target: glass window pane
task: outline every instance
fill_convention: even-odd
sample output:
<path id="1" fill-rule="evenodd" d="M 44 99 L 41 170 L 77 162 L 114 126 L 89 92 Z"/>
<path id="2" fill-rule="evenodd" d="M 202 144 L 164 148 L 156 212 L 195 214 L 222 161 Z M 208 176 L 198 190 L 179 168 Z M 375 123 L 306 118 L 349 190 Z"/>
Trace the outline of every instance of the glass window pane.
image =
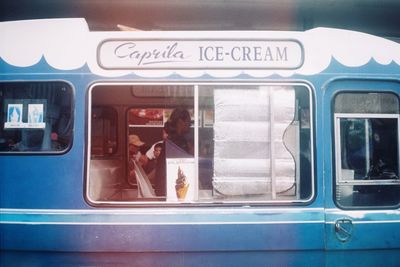
<path id="1" fill-rule="evenodd" d="M 225 86 L 199 86 L 199 109 L 202 116 L 202 123 L 199 129 L 199 199 L 205 201 L 223 201 L 227 202 L 246 201 L 304 200 L 311 197 L 312 190 L 310 112 L 310 96 L 307 88 L 300 86 Z"/>
<path id="2" fill-rule="evenodd" d="M 186 105 L 173 106 L 166 108 L 131 108 L 128 112 L 128 121 L 129 129 L 127 139 L 129 151 L 128 164 L 130 173 L 129 177 L 130 183 L 134 184 L 138 186 L 138 198 L 150 198 L 163 199 L 169 201 L 177 201 L 178 191 L 181 192 L 180 197 L 183 198 L 183 193 L 186 200 L 195 200 L 195 189 L 197 182 L 194 171 L 195 167 L 194 154 L 194 128 L 191 126 L 194 119 L 194 112 L 192 104 Z M 182 191 L 178 183 L 178 176 L 185 174 L 187 179 L 182 185 Z M 186 102 L 192 102 L 193 97 L 190 97 Z"/>
<path id="3" fill-rule="evenodd" d="M 388 107 L 381 103 L 379 108 L 373 107 L 377 113 L 341 113 L 336 111 L 343 111 L 343 106 L 335 104 L 335 108 L 336 142 L 336 147 L 339 151 L 336 163 L 336 199 L 339 205 L 346 207 L 379 206 L 389 206 L 398 205 L 400 200 L 400 185 L 399 174 L 400 170 L 399 161 L 399 128 L 398 101 L 396 96 L 392 94 L 373 94 L 357 94 L 357 99 L 369 102 L 371 100 L 370 95 L 375 99 L 384 99 L 388 100 Z M 335 100 L 343 103 L 348 100 L 344 97 L 349 95 L 349 98 L 354 100 L 354 94 L 341 93 Z M 356 103 L 361 110 L 365 112 L 366 103 Z M 391 113 L 384 114 L 378 111 L 391 111 Z M 352 111 L 359 111 L 354 106 Z M 344 111 L 351 111 L 349 108 Z"/>
<path id="4" fill-rule="evenodd" d="M 91 157 L 104 157 L 109 156 L 116 153 L 117 149 L 117 113 L 114 108 L 108 107 L 94 107 L 92 110 L 91 133 Z"/>
<path id="5" fill-rule="evenodd" d="M 230 203 L 280 201 L 292 202 L 309 200 L 313 195 L 312 164 L 312 126 L 310 101 L 311 97 L 309 88 L 305 86 L 255 85 L 111 85 L 102 85 L 92 88 L 91 155 L 88 192 L 90 199 L 95 202 L 115 203 L 120 202 L 142 203 L 146 202 L 173 203 Z M 104 120 L 98 120 L 99 106 L 115 106 L 118 119 L 126 122 L 118 132 L 118 139 L 125 145 L 120 145 L 111 159 L 100 159 L 94 156 L 103 151 L 102 141 Z M 96 141 L 100 136 L 100 144 Z"/>
<path id="6" fill-rule="evenodd" d="M 336 96 L 335 101 L 335 113 L 364 113 L 387 114 L 394 114 L 399 113 L 399 99 L 394 95 L 390 93 L 341 93 Z"/>
<path id="7" fill-rule="evenodd" d="M 0 83 L 0 99 L 2 106 L 0 113 L 0 152 L 54 152 L 66 150 L 71 145 L 73 128 L 72 107 L 72 89 L 68 84 L 61 82 L 22 82 L 18 83 Z"/>
<path id="8" fill-rule="evenodd" d="M 364 179 L 371 180 L 394 179 L 398 179 L 399 172 L 398 143 L 392 141 L 397 139 L 398 118 L 342 118 L 340 122 L 341 161 L 342 170 L 351 170 L 352 174 L 346 177 L 353 176 L 356 180 Z"/>
<path id="9" fill-rule="evenodd" d="M 187 179 L 186 184 L 191 184 L 179 191 L 180 196 L 185 193 L 186 200 L 194 200 L 197 186 L 197 180 L 195 176 L 194 143 L 194 135 L 195 129 L 191 126 L 194 119 L 194 86 L 160 86 L 156 85 L 118 86 L 97 86 L 92 89 L 92 100 L 93 106 L 105 105 L 117 107 L 117 116 L 126 122 L 118 132 L 118 139 L 123 141 L 124 146 L 118 146 L 116 154 L 107 159 L 102 159 L 91 157 L 89 173 L 89 197 L 92 201 L 103 202 L 151 202 L 178 202 L 178 191 L 180 184 L 179 176 L 186 175 Z M 92 121 L 93 113 L 97 108 L 92 108 Z M 92 139 L 92 152 L 94 143 Z M 92 132 L 92 138 L 96 135 Z"/>

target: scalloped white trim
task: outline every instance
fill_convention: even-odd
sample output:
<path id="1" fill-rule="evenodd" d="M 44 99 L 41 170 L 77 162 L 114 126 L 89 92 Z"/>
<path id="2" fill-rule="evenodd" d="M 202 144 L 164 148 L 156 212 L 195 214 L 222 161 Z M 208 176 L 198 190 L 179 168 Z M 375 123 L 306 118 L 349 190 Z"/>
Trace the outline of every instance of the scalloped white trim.
<path id="1" fill-rule="evenodd" d="M 243 32 L 105 32 L 90 32 L 84 19 L 78 18 L 76 19 L 52 19 L 6 22 L 0 22 L 0 57 L 9 64 L 19 67 L 28 67 L 37 64 L 43 56 L 54 69 L 65 70 L 72 70 L 80 68 L 87 64 L 90 70 L 95 74 L 107 77 L 117 77 L 129 74 L 135 74 L 142 77 L 151 78 L 165 78 L 171 75 L 176 74 L 189 78 L 197 78 L 206 74 L 213 77 L 224 78 L 236 77 L 241 74 L 247 74 L 256 78 L 267 77 L 276 74 L 287 78 L 295 74 L 306 75 L 313 75 L 321 72 L 329 66 L 333 57 L 344 66 L 353 67 L 363 66 L 373 59 L 379 64 L 387 65 L 393 62 L 400 66 L 400 44 L 378 37 L 363 33 L 344 30 L 325 28 L 318 28 L 302 32 L 253 31 Z M 291 70 L 186 70 L 142 70 L 138 71 L 126 70 L 104 70 L 98 66 L 96 55 L 97 47 L 102 40 L 110 38 L 211 38 L 219 39 L 229 38 L 261 38 L 294 39 L 300 41 L 304 48 L 304 63 L 299 69 Z"/>

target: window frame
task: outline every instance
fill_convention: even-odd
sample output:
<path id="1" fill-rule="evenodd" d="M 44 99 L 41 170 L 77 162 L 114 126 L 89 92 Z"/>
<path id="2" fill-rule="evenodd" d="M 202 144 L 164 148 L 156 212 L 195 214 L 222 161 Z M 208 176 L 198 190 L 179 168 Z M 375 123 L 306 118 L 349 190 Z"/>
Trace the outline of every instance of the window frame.
<path id="1" fill-rule="evenodd" d="M 343 94 L 390 94 L 397 98 L 399 105 L 399 111 L 400 109 L 400 97 L 397 91 L 395 90 L 399 85 L 397 81 L 383 80 L 376 84 L 368 80 L 358 80 L 364 86 L 354 88 L 354 85 L 348 85 L 346 80 L 345 86 L 341 85 L 340 89 L 336 84 L 333 88 L 339 89 L 333 94 L 330 102 L 331 104 L 330 112 L 331 126 L 331 142 L 332 146 L 331 157 L 332 175 L 331 179 L 332 183 L 332 200 L 335 205 L 342 210 L 380 210 L 395 209 L 400 207 L 400 202 L 396 205 L 378 205 L 374 206 L 370 205 L 360 206 L 361 205 L 348 206 L 341 204 L 337 197 L 337 191 L 339 186 L 353 186 L 353 184 L 345 183 L 337 184 L 338 171 L 336 166 L 338 149 L 337 143 L 336 134 L 335 105 L 336 99 L 338 95 Z M 336 112 L 339 114 L 360 114 L 367 117 L 372 117 L 373 114 L 380 115 L 390 114 L 395 116 L 400 115 L 400 113 L 355 113 L 344 113 Z M 369 182 L 360 184 L 361 186 L 370 184 Z M 399 154 L 400 152 L 400 142 L 399 144 Z M 400 136 L 400 128 L 398 133 Z M 391 87 L 387 88 L 389 84 Z M 363 83 L 367 83 L 367 86 Z M 370 87 L 370 90 L 366 89 Z M 391 186 L 393 183 L 390 183 Z"/>
<path id="2" fill-rule="evenodd" d="M 76 90 L 74 86 L 70 81 L 66 80 L 30 80 L 14 81 L 10 81 L 4 80 L 6 81 L 0 81 L 1 84 L 5 84 L 9 83 L 10 84 L 33 83 L 37 84 L 42 83 L 40 84 L 57 83 L 64 83 L 68 90 L 70 90 L 71 101 L 70 104 L 70 112 L 71 116 L 70 119 L 70 123 L 72 126 L 70 140 L 67 146 L 62 150 L 58 150 L 36 151 L 31 150 L 29 151 L 0 151 L 0 155 L 19 156 L 43 155 L 52 155 L 50 156 L 58 155 L 62 155 L 68 153 L 72 148 L 74 143 L 75 123 L 75 118 L 76 114 L 75 110 L 76 102 Z"/>
<path id="3" fill-rule="evenodd" d="M 177 82 L 98 82 L 91 84 L 88 90 L 87 111 L 87 142 L 86 146 L 87 155 L 85 164 L 86 168 L 85 177 L 85 198 L 88 203 L 94 207 L 105 206 L 128 207 L 180 207 L 184 206 L 189 207 L 199 207 L 203 206 L 208 207 L 241 206 L 260 206 L 283 205 L 289 206 L 306 205 L 313 203 L 317 195 L 317 188 L 315 156 L 315 110 L 315 89 L 311 84 L 306 81 L 272 81 L 251 81 L 247 82 L 229 81 L 214 82 L 210 81 Z M 89 177 L 90 165 L 91 125 L 92 93 L 93 89 L 99 86 L 167 86 L 193 86 L 194 90 L 194 104 L 195 116 L 198 115 L 199 104 L 198 101 L 199 96 L 198 91 L 200 86 L 292 86 L 303 87 L 308 90 L 309 116 L 310 123 L 309 127 L 310 135 L 310 151 L 310 190 L 311 192 L 309 197 L 305 199 L 285 200 L 269 200 L 257 201 L 251 200 L 235 202 L 237 201 L 205 200 L 200 200 L 193 202 L 189 202 L 179 203 L 163 201 L 100 201 L 90 199 L 89 188 L 90 181 Z M 198 150 L 198 123 L 195 119 L 195 149 Z M 196 174 L 198 171 L 198 153 L 195 152 L 196 170 Z M 126 108 L 128 110 L 138 106 L 136 103 Z M 142 96 L 137 98 L 144 98 Z"/>

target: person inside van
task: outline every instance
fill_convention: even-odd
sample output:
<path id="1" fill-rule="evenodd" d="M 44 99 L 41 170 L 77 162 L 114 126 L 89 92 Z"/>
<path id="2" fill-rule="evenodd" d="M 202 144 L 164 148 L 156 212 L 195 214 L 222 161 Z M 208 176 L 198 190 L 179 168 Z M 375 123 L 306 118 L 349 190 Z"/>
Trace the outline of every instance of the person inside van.
<path id="1" fill-rule="evenodd" d="M 154 147 L 152 151 L 152 157 L 150 158 L 149 159 L 146 152 L 146 159 L 147 161 L 145 165 L 143 165 L 143 169 L 147 175 L 149 179 L 153 184 L 154 182 L 155 176 L 157 163 L 160 157 L 163 147 L 163 143 L 158 142 L 158 143 L 155 144 Z"/>
<path id="2" fill-rule="evenodd" d="M 161 144 L 161 148 L 159 152 L 161 152 L 163 144 L 163 142 L 167 139 L 168 135 L 167 130 L 168 126 L 168 122 L 167 121 L 164 125 L 162 132 L 162 140 L 155 143 L 148 149 L 146 153 L 146 157 L 150 160 L 152 160 L 156 158 L 157 151 L 155 154 L 155 148 L 156 146 L 160 147 Z"/>
<path id="3" fill-rule="evenodd" d="M 140 164 L 140 165 L 144 165 L 146 161 L 145 162 L 145 157 L 140 151 L 141 148 L 145 143 L 140 140 L 139 136 L 135 135 L 129 135 L 128 139 L 128 143 L 129 147 L 128 146 L 129 158 L 129 176 L 131 177 L 135 177 L 134 166 L 133 161 Z"/>
<path id="4" fill-rule="evenodd" d="M 173 143 L 178 147 L 190 155 L 194 155 L 194 147 L 192 141 L 187 139 L 187 135 L 190 131 L 191 121 L 192 123 L 190 114 L 188 110 L 182 107 L 178 107 L 173 110 L 168 121 L 168 130 L 167 128 L 168 136 L 167 141 L 171 141 Z"/>

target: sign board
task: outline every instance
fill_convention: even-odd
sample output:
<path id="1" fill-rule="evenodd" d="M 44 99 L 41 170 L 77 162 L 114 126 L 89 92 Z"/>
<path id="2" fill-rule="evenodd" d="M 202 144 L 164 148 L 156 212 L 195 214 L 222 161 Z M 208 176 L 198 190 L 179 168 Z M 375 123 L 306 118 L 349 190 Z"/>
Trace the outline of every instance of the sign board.
<path id="1" fill-rule="evenodd" d="M 97 55 L 98 64 L 104 69 L 130 69 L 134 70 L 145 69 L 295 69 L 302 66 L 304 59 L 303 47 L 297 40 L 248 40 L 244 39 L 232 40 L 149 40 L 120 39 L 122 40 L 106 40 L 101 43 L 98 48 Z"/>
<path id="2" fill-rule="evenodd" d="M 194 201 L 196 193 L 195 170 L 195 162 L 194 158 L 171 158 L 173 159 L 166 158 L 167 174 L 167 202 L 187 202 Z"/>

